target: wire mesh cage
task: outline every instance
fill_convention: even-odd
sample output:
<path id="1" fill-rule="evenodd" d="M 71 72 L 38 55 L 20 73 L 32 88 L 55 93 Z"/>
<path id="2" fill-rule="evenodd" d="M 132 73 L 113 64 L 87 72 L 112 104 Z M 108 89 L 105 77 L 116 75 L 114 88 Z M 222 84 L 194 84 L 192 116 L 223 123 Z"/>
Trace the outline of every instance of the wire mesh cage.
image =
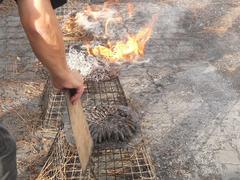
<path id="1" fill-rule="evenodd" d="M 91 133 L 95 143 L 101 143 L 108 140 L 123 141 L 128 140 L 136 133 L 138 128 L 136 123 L 137 117 L 136 113 L 132 109 L 128 107 L 128 103 L 118 77 L 116 68 L 108 69 L 108 66 L 101 62 L 90 59 L 86 54 L 86 57 L 80 43 L 73 43 L 66 47 L 66 52 L 71 55 L 71 48 L 76 48 L 79 50 L 70 58 L 72 62 L 68 63 L 75 68 L 80 67 L 79 72 L 83 72 L 85 81 L 86 88 L 81 100 L 90 128 Z M 44 109 L 43 118 L 43 128 L 58 129 L 62 126 L 61 119 L 66 124 L 69 120 L 68 114 L 66 112 L 66 104 L 64 95 L 62 92 L 58 92 L 54 90 L 49 80 L 46 86 L 43 101 L 45 101 L 43 111 Z M 92 67 L 92 64 L 100 63 L 102 65 L 99 65 Z"/>
<path id="2" fill-rule="evenodd" d="M 39 180 L 46 179 L 134 179 L 155 179 L 154 168 L 144 144 L 130 147 L 128 143 L 118 143 L 120 140 L 129 139 L 136 130 L 136 125 L 135 117 L 128 105 L 126 98 L 118 77 L 115 73 L 109 74 L 102 79 L 98 79 L 99 71 L 95 71 L 97 74 L 97 78 L 85 78 L 86 89 L 81 99 L 85 113 L 89 124 L 91 134 L 95 143 L 95 148 L 89 168 L 86 174 L 82 173 L 79 159 L 72 134 L 68 115 L 66 107 L 65 97 L 63 93 L 55 90 L 52 85 L 50 80 L 47 81 L 44 92 L 43 101 L 43 128 L 54 128 L 59 131 L 50 150 L 48 159 L 38 178 Z M 73 61 L 79 60 L 79 56 L 84 51 L 79 43 L 83 39 L 76 39 L 76 34 L 64 34 L 65 37 L 75 37 L 72 39 L 65 39 L 66 53 L 69 53 L 69 48 L 76 45 L 80 52 L 76 54 L 78 58 L 72 58 Z M 70 1 L 72 2 L 59 9 L 56 13 L 59 17 L 60 23 L 62 23 L 65 17 L 76 10 L 79 7 L 75 3 L 80 1 Z M 113 139 L 111 143 L 101 144 L 104 139 Z M 78 33 L 77 37 L 82 37 Z"/>
<path id="3" fill-rule="evenodd" d="M 89 105 L 91 106 L 95 106 L 103 104 L 111 104 L 127 106 L 127 100 L 124 93 L 119 80 L 118 77 L 116 77 L 110 80 L 96 82 L 94 81 L 85 81 L 86 88 L 82 98 L 83 107 L 85 108 Z M 66 106 L 65 97 L 63 93 L 53 88 L 50 80 L 48 80 L 45 86 L 43 96 L 43 105 L 42 126 L 43 128 L 52 129 L 58 129 L 62 125 L 61 120 L 62 119 L 65 106 Z"/>
<path id="4" fill-rule="evenodd" d="M 63 132 L 60 130 L 55 139 L 49 154 L 48 160 L 41 171 L 37 179 L 39 180 L 52 179 L 69 179 L 73 180 L 88 179 L 95 179 L 99 180 L 104 179 L 113 180 L 151 180 L 156 179 L 154 166 L 147 150 L 144 143 L 139 144 L 134 146 L 128 146 L 120 148 L 115 148 L 95 149 L 92 156 L 90 165 L 85 174 L 82 173 L 81 168 L 79 157 L 75 146 L 71 146 L 68 144 Z"/>

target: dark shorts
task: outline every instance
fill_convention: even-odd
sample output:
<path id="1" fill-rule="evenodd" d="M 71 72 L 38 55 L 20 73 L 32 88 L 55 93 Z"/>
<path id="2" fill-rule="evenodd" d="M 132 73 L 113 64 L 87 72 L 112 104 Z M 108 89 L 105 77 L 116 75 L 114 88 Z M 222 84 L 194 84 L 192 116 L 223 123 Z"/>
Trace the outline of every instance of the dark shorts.
<path id="1" fill-rule="evenodd" d="M 16 180 L 17 176 L 16 159 L 16 144 L 13 138 L 12 137 L 4 127 L 0 125 L 0 180 Z"/>

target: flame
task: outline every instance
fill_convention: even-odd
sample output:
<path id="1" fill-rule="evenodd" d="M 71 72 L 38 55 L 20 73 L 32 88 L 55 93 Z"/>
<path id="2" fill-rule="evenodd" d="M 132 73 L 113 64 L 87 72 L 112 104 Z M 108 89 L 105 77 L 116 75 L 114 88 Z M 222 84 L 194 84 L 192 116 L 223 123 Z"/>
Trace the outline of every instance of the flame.
<path id="1" fill-rule="evenodd" d="M 93 56 L 100 57 L 111 63 L 120 62 L 133 61 L 143 56 L 144 56 L 144 52 L 146 44 L 151 37 L 152 33 L 153 26 L 156 20 L 156 16 L 153 16 L 152 20 L 147 26 L 142 28 L 135 34 L 127 34 L 126 38 L 122 40 L 116 41 L 110 41 L 105 45 L 100 45 L 93 47 L 90 45 L 86 45 L 88 48 L 88 53 Z M 109 32 L 110 25 L 113 23 L 123 23 L 124 16 L 121 16 L 120 12 L 116 10 L 113 6 L 119 6 L 119 0 L 110 0 L 105 2 L 103 6 L 95 5 L 89 5 L 84 9 L 84 13 L 78 14 L 76 16 L 77 21 L 76 21 L 79 26 L 83 25 L 84 27 L 84 22 L 86 22 L 93 26 L 98 23 L 104 24 L 104 34 L 100 35 L 106 39 L 112 35 Z M 135 8 L 132 3 L 127 3 L 127 12 L 130 19 L 134 14 Z M 86 19 L 82 18 L 86 16 Z"/>
<path id="2" fill-rule="evenodd" d="M 133 35 L 128 35 L 128 36 L 126 40 L 122 40 L 115 42 L 108 42 L 108 47 L 100 45 L 93 48 L 88 48 L 88 50 L 89 54 L 94 56 L 103 58 L 111 63 L 118 62 L 123 61 L 121 62 L 128 61 L 133 61 L 140 57 L 142 57 L 144 54 L 145 47 L 152 34 L 153 26 L 156 20 L 157 19 L 154 15 L 150 24 L 144 28 L 140 29 L 140 30 L 137 34 Z"/>

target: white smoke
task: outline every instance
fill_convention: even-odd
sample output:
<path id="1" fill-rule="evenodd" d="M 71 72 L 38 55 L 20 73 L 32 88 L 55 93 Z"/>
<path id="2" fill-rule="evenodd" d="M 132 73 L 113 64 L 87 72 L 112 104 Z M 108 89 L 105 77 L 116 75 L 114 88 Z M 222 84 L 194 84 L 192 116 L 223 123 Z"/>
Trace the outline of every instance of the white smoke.
<path id="1" fill-rule="evenodd" d="M 93 63 L 94 65 L 93 59 L 91 62 L 91 58 L 87 58 L 84 52 L 76 49 L 72 46 L 71 46 L 67 55 L 67 61 L 70 68 L 70 69 L 75 70 L 76 70 L 80 71 L 81 75 L 85 77 L 86 76 L 90 74 L 93 70 Z"/>
<path id="2" fill-rule="evenodd" d="M 88 55 L 86 51 L 82 47 L 81 49 L 81 45 L 72 45 L 71 47 L 70 45 L 69 51 L 67 54 L 67 62 L 70 69 L 79 71 L 82 76 L 86 79 L 90 79 L 96 81 L 107 79 L 109 79 L 111 76 L 110 69 L 110 65 L 105 61 L 96 57 Z"/>

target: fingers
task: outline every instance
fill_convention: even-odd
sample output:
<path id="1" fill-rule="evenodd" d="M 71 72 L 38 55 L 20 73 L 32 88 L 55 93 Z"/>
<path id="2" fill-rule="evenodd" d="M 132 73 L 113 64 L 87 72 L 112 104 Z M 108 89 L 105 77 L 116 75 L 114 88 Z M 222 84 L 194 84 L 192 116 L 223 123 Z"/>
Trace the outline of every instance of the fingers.
<path id="1" fill-rule="evenodd" d="M 77 88 L 77 91 L 75 95 L 70 98 L 70 100 L 73 105 L 76 104 L 78 99 L 80 99 L 80 98 L 82 95 L 84 91 L 84 87 L 81 87 Z"/>

